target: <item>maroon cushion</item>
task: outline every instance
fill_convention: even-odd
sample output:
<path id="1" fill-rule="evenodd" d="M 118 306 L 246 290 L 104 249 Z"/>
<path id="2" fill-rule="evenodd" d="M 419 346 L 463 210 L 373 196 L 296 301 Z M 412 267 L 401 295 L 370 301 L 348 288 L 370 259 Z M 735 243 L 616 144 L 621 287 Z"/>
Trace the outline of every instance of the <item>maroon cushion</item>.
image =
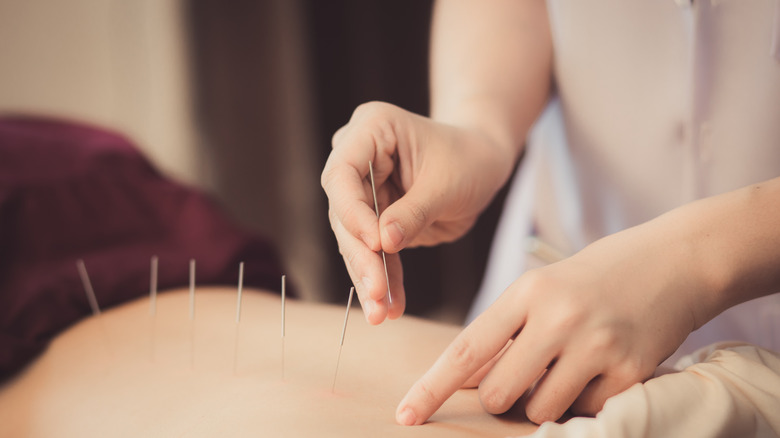
<path id="1" fill-rule="evenodd" d="M 187 286 L 190 258 L 197 260 L 197 285 L 236 284 L 239 261 L 245 261 L 245 286 L 278 290 L 281 273 L 278 257 L 268 242 L 235 226 L 205 194 L 163 177 L 125 137 L 99 128 L 63 121 L 26 117 L 1 117 L 0 122 L 0 381 L 4 380 L 40 353 L 57 333 L 91 312 L 76 266 L 77 259 L 84 260 L 100 306 L 104 309 L 149 293 L 150 257 L 159 256 L 159 289 Z"/>

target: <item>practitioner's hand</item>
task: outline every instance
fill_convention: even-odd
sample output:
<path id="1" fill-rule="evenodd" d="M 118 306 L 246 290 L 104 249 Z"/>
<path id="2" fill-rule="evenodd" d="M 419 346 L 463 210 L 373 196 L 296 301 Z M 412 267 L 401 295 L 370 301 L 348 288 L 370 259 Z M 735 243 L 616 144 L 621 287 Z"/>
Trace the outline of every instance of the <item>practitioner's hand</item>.
<path id="1" fill-rule="evenodd" d="M 650 223 L 599 240 L 569 259 L 524 274 L 503 293 L 498 300 L 460 334 L 425 375 L 414 384 L 397 409 L 396 420 L 403 425 L 422 424 L 464 383 L 479 383 L 480 400 L 487 411 L 496 414 L 505 412 L 524 395 L 526 415 L 535 423 L 557 420 L 571 406 L 574 413 L 592 415 L 599 411 L 606 399 L 651 376 L 656 366 L 677 349 L 689 333 L 714 315 L 707 302 L 703 277 L 691 260 L 690 247 L 661 232 L 658 224 Z"/>
<path id="2" fill-rule="evenodd" d="M 514 157 L 476 131 L 442 124 L 385 103 L 374 102 L 358 106 L 349 122 L 333 135 L 333 149 L 322 174 L 321 182 L 329 199 L 329 218 L 348 271 L 355 286 L 368 321 L 379 325 L 386 317 L 397 318 L 403 314 L 405 303 L 401 264 L 397 252 L 408 246 L 429 245 L 451 241 L 463 235 L 473 224 L 478 216 L 510 174 L 514 164 Z M 373 162 L 375 183 L 381 216 L 377 222 L 369 177 L 369 161 Z M 393 306 L 388 309 L 387 286 L 380 249 L 386 252 Z"/>

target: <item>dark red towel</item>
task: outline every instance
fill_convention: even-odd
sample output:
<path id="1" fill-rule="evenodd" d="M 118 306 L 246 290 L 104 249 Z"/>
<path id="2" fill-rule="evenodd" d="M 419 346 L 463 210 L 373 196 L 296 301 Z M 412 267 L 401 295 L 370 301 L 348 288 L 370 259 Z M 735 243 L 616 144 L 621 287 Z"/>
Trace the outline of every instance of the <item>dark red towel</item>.
<path id="1" fill-rule="evenodd" d="M 8 378 L 43 350 L 57 333 L 91 312 L 76 266 L 77 258 L 84 260 L 100 306 L 106 308 L 149 293 L 150 257 L 159 256 L 159 290 L 188 285 L 189 259 L 197 259 L 197 284 L 236 284 L 239 261 L 245 261 L 245 285 L 275 290 L 279 288 L 281 269 L 276 253 L 267 242 L 236 227 L 206 195 L 163 177 L 125 137 L 99 128 L 57 120 L 23 117 L 2 117 L 0 121 L 0 382 Z"/>

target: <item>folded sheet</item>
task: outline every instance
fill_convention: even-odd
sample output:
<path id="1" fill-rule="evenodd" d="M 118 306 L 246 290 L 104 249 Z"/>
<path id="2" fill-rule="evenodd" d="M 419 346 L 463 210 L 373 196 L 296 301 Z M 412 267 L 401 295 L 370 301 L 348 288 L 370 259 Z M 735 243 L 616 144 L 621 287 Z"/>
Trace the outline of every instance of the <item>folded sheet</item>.
<path id="1" fill-rule="evenodd" d="M 535 438 L 646 437 L 687 437 L 780 437 L 780 353 L 741 343 L 719 343 L 702 349 L 681 359 L 675 367 L 678 371 L 660 376 L 636 385 L 608 400 L 603 409 L 595 418 L 574 418 L 562 424 L 546 422 L 531 436 Z"/>

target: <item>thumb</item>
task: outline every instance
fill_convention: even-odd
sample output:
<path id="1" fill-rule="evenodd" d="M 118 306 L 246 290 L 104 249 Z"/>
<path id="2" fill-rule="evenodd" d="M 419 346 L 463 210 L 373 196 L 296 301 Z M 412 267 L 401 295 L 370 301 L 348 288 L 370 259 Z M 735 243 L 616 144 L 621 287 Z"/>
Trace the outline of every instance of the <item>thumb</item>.
<path id="1" fill-rule="evenodd" d="M 444 197 L 436 196 L 426 184 L 415 184 L 407 193 L 385 209 L 380 216 L 380 233 L 382 248 L 389 253 L 396 253 L 410 244 L 426 228 L 435 221 L 443 206 L 441 200 Z"/>

